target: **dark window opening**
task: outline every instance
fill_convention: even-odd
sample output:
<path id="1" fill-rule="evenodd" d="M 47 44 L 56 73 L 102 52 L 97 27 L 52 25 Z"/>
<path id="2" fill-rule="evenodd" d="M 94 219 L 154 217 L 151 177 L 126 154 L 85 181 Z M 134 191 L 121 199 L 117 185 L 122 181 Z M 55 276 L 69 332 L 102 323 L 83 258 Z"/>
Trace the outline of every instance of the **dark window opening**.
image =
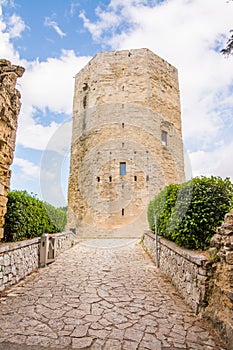
<path id="1" fill-rule="evenodd" d="M 149 175 L 146 176 L 146 181 L 149 181 Z"/>
<path id="2" fill-rule="evenodd" d="M 122 184 L 122 189 L 124 189 L 124 184 Z"/>
<path id="3" fill-rule="evenodd" d="M 130 57 L 132 55 L 130 51 L 129 50 L 128 57 Z"/>
<path id="4" fill-rule="evenodd" d="M 122 104 L 122 109 L 124 109 L 124 104 Z"/>
<path id="5" fill-rule="evenodd" d="M 138 152 L 134 151 L 134 155 L 135 154 Z"/>
<path id="6" fill-rule="evenodd" d="M 85 83 L 83 85 L 83 91 L 86 91 L 88 89 L 88 85 L 89 84 Z"/>
<path id="7" fill-rule="evenodd" d="M 123 143 L 122 143 L 122 147 L 123 149 L 125 144 Z"/>
<path id="8" fill-rule="evenodd" d="M 162 129 L 161 140 L 163 145 L 166 146 L 167 146 L 167 132 L 163 130 Z"/>
<path id="9" fill-rule="evenodd" d="M 124 91 L 124 86 L 122 86 L 122 91 Z"/>
<path id="10" fill-rule="evenodd" d="M 83 99 L 83 108 L 85 109 L 87 105 L 87 95 L 85 95 Z"/>
<path id="11" fill-rule="evenodd" d="M 137 176 L 134 176 L 134 180 L 136 183 L 137 179 Z"/>
<path id="12" fill-rule="evenodd" d="M 97 182 L 100 182 L 100 177 L 98 175 L 97 180 Z"/>
<path id="13" fill-rule="evenodd" d="M 112 176 L 109 177 L 109 182 L 112 182 Z"/>
<path id="14" fill-rule="evenodd" d="M 122 72 L 124 75 L 125 70 L 126 69 L 122 68 Z"/>
<path id="15" fill-rule="evenodd" d="M 121 162 L 120 165 L 120 176 L 125 176 L 126 174 L 126 162 Z"/>
<path id="16" fill-rule="evenodd" d="M 122 208 L 122 216 L 126 215 L 125 214 L 124 208 Z"/>
<path id="17" fill-rule="evenodd" d="M 123 124 L 125 123 L 122 123 L 122 127 L 123 129 L 125 125 Z"/>

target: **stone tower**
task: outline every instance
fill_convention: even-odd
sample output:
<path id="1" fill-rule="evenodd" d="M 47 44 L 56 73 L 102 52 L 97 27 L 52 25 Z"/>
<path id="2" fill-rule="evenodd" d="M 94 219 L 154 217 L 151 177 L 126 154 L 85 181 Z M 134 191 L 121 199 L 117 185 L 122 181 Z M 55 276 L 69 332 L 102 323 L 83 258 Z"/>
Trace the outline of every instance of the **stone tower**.
<path id="1" fill-rule="evenodd" d="M 137 237 L 141 235 L 144 229 L 148 229 L 147 218 L 147 210 L 148 202 L 166 185 L 173 183 L 179 183 L 185 181 L 180 110 L 180 102 L 177 69 L 147 49 L 136 49 L 111 52 L 98 53 L 75 77 L 75 88 L 73 104 L 73 124 L 68 199 L 68 229 L 75 228 L 79 237 Z"/>
<path id="2" fill-rule="evenodd" d="M 5 59 L 0 59 L 0 238 L 3 237 L 4 216 L 6 212 L 7 199 L 7 195 L 10 185 L 10 165 L 12 164 L 15 145 L 16 133 L 18 121 L 18 115 L 20 111 L 21 104 L 20 99 L 20 92 L 15 87 L 18 78 L 22 76 L 24 72 L 24 68 L 16 65 L 12 65 L 11 62 Z"/>

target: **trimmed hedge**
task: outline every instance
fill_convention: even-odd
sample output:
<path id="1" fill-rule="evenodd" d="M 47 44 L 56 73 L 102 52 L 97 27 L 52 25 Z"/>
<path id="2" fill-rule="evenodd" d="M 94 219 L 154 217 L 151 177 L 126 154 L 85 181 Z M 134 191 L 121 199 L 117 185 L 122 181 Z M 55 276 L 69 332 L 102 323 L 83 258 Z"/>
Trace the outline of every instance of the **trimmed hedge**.
<path id="1" fill-rule="evenodd" d="M 209 245 L 210 239 L 215 233 L 216 229 L 222 222 L 226 213 L 233 207 L 233 185 L 227 177 L 224 181 L 221 177 L 197 177 L 185 183 L 181 184 L 169 185 L 154 198 L 150 203 L 148 209 L 148 218 L 150 229 L 154 231 L 154 226 L 155 216 L 157 219 L 157 226 L 158 234 L 172 241 L 181 246 L 191 249 L 206 249 Z"/>
<path id="2" fill-rule="evenodd" d="M 44 233 L 55 233 L 63 230 L 65 223 L 65 218 L 66 214 L 64 210 L 58 209 L 48 204 L 41 201 L 34 196 L 30 196 L 26 191 L 19 191 L 15 190 L 8 193 L 7 211 L 5 216 L 4 233 L 4 241 L 16 241 L 40 236 Z"/>

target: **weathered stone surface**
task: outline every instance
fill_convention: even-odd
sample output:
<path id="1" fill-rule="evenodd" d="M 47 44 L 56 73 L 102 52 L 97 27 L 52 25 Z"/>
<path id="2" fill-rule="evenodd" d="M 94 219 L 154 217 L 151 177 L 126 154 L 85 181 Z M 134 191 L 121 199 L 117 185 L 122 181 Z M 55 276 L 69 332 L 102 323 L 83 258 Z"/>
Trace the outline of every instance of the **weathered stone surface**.
<path id="1" fill-rule="evenodd" d="M 216 328 L 223 338 L 228 344 L 228 349 L 233 350 L 233 300 L 232 296 L 233 292 L 233 209 L 231 212 L 225 215 L 225 220 L 217 230 L 217 232 L 213 237 L 211 241 L 211 245 L 216 248 L 216 255 L 219 259 L 215 265 L 215 270 L 212 277 L 210 287 L 208 302 L 207 306 L 203 312 L 204 317 Z"/>
<path id="2" fill-rule="evenodd" d="M 180 294 L 185 300 L 188 305 L 192 308 L 195 313 L 199 313 L 201 311 L 206 295 L 206 284 L 207 278 L 210 273 L 209 268 L 209 264 L 207 258 L 203 255 L 190 250 L 179 247 L 174 243 L 159 236 L 158 240 L 159 242 L 159 258 L 158 258 L 160 270 L 165 274 L 176 288 Z M 145 249 L 150 255 L 154 261 L 156 261 L 155 240 L 155 235 L 149 231 L 143 235 L 143 245 Z"/>
<path id="3" fill-rule="evenodd" d="M 139 237 L 148 226 L 146 213 L 149 200 L 162 189 L 165 185 L 184 181 L 183 149 L 180 113 L 180 102 L 177 71 L 178 70 L 146 48 L 128 51 L 103 52 L 96 55 L 76 76 L 73 109 L 73 129 L 68 197 L 68 221 L 67 228 L 76 228 L 79 237 Z M 120 163 L 126 165 L 126 175 L 120 175 Z M 166 135 L 167 143 L 161 140 L 162 133 Z"/>
<path id="4" fill-rule="evenodd" d="M 35 238 L 28 240 L 4 244 L 0 245 L 0 291 L 2 291 L 6 288 L 22 279 L 33 271 L 39 268 L 39 260 L 40 238 Z M 55 234 L 56 240 L 55 238 L 56 252 L 57 256 L 62 252 L 68 249 L 77 243 L 77 238 L 70 232 Z M 57 306 L 55 304 L 55 309 Z"/>
<path id="5" fill-rule="evenodd" d="M 116 240 L 108 240 L 107 248 L 103 246 L 103 240 L 95 240 L 78 244 L 58 257 L 54 263 L 32 275 L 27 277 L 26 280 L 6 291 L 4 298 L 0 298 L 1 317 L 0 322 L 0 349 L 16 349 L 15 344 L 21 349 L 42 350 L 43 345 L 47 350 L 58 349 L 78 349 L 105 350 L 120 349 L 124 350 L 187 349 L 223 349 L 216 338 L 206 329 L 205 324 L 198 319 L 177 294 L 174 288 L 159 270 L 155 268 L 150 258 L 135 241 L 121 239 L 117 246 Z M 85 299 L 90 294 L 89 300 L 85 304 L 80 302 L 78 296 L 85 292 Z M 94 292 L 99 295 L 101 290 L 100 300 L 91 301 Z M 103 310 L 97 322 L 95 312 L 99 309 Z"/>
<path id="6" fill-rule="evenodd" d="M 21 105 L 19 91 L 15 87 L 17 78 L 22 76 L 24 72 L 24 68 L 19 66 L 12 65 L 11 62 L 5 59 L 0 59 L 0 238 L 3 237 L 4 216 L 6 212 L 7 195 L 10 185 L 10 177 L 11 173 L 9 168 L 12 163 L 15 146 L 15 142 L 17 126 L 17 120 Z"/>

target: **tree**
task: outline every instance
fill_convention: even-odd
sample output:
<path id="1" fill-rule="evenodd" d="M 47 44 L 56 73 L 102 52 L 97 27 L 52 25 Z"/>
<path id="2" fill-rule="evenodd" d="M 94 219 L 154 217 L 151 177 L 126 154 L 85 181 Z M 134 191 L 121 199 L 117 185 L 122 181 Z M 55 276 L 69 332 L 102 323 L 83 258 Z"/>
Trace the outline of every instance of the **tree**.
<path id="1" fill-rule="evenodd" d="M 225 48 L 220 51 L 223 55 L 228 57 L 228 56 L 233 54 L 233 30 L 230 30 L 230 34 L 231 32 L 230 36 L 227 41 L 226 46 Z"/>
<path id="2" fill-rule="evenodd" d="M 233 30 L 231 28 L 230 33 L 232 33 L 230 36 L 227 41 L 226 46 L 225 48 L 224 48 L 220 51 L 223 55 L 228 57 L 228 56 L 233 54 Z M 233 1 L 233 0 L 229 0 L 227 1 L 228 3 Z"/>

